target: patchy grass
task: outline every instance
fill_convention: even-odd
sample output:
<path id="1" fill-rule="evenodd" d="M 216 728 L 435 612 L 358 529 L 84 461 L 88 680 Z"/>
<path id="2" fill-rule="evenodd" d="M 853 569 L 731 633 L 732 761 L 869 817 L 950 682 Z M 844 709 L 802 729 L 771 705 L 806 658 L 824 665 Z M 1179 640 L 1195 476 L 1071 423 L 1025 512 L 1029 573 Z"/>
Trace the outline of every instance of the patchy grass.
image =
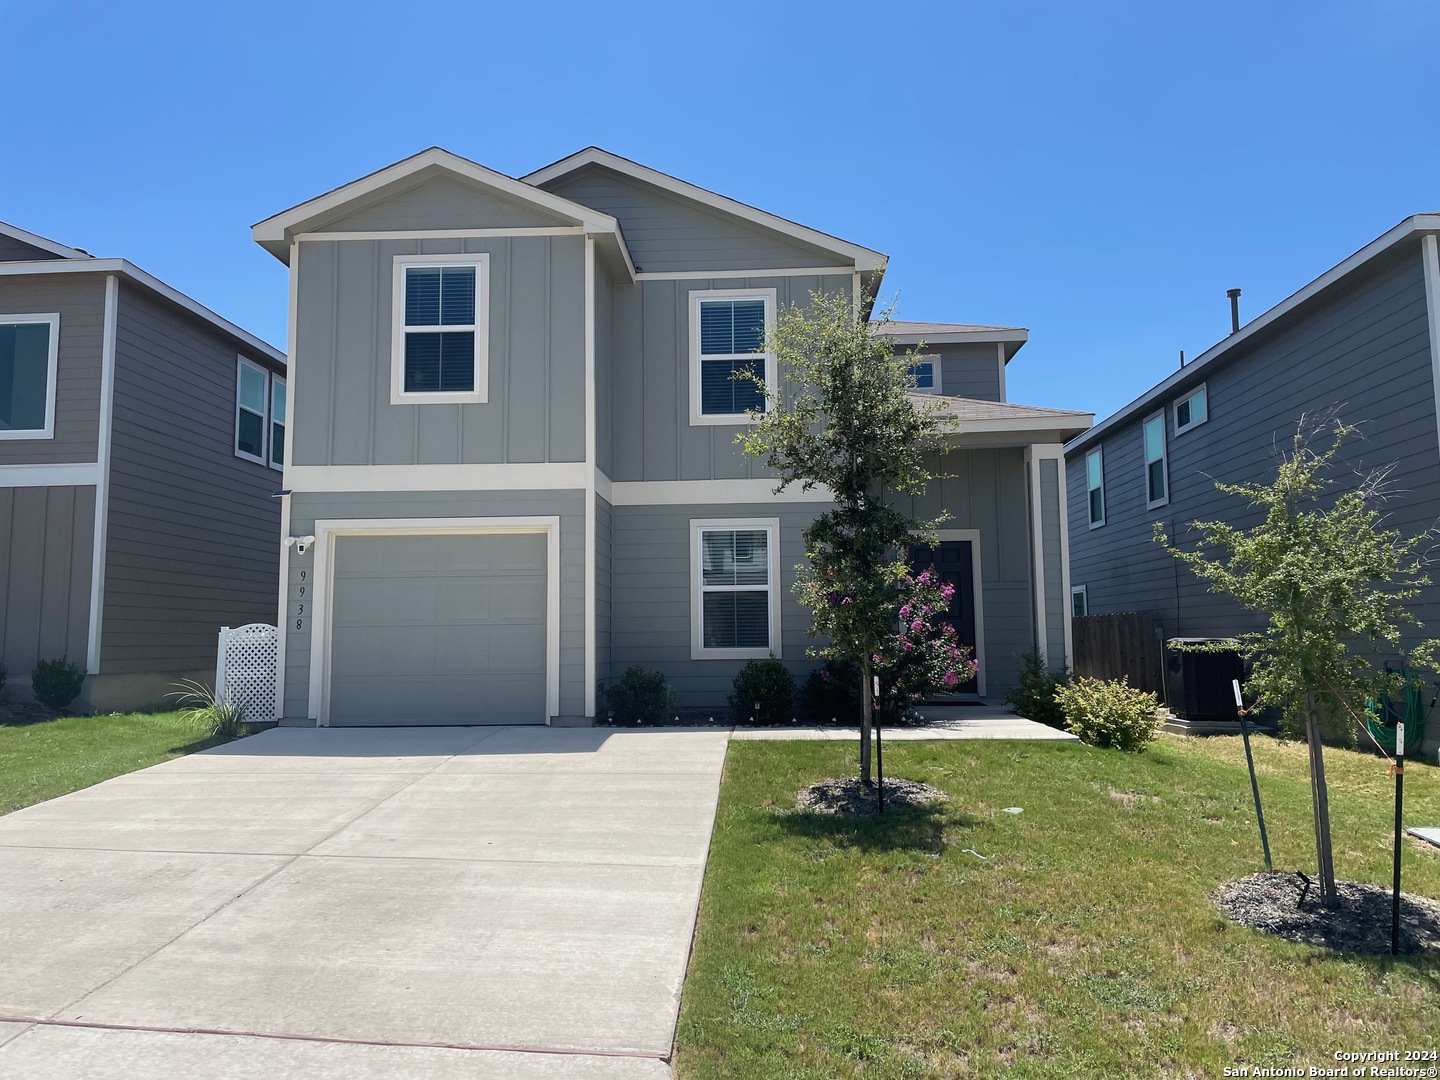
<path id="1" fill-rule="evenodd" d="M 167 760 L 220 744 L 230 740 L 210 737 L 205 723 L 178 713 L 116 714 L 91 717 L 68 717 L 14 726 L 0 726 L 0 814 L 52 798 Z"/>
<path id="2" fill-rule="evenodd" d="M 893 743 L 886 746 L 887 771 L 946 789 L 951 801 L 865 820 L 842 820 L 793 810 L 799 788 L 852 769 L 853 746 L 826 742 L 731 743 L 677 1038 L 676 1068 L 682 1080 L 705 1078 L 1219 1076 L 1226 1065 L 1327 1065 L 1334 1050 L 1436 1049 L 1440 956 L 1359 958 L 1274 939 L 1227 922 L 1209 898 L 1218 885 L 1263 868 L 1240 739 L 1188 740 L 1166 735 L 1139 756 L 1071 744 L 998 742 Z M 1327 753 L 1338 873 L 1345 878 L 1389 884 L 1394 791 L 1382 760 L 1331 749 Z M 1280 870 L 1313 866 L 1313 833 L 1303 745 L 1254 740 L 1272 848 Z M 1407 772 L 1407 822 L 1440 824 L 1440 769 L 1414 765 Z M 1406 840 L 1405 890 L 1440 897 L 1440 850 Z"/>

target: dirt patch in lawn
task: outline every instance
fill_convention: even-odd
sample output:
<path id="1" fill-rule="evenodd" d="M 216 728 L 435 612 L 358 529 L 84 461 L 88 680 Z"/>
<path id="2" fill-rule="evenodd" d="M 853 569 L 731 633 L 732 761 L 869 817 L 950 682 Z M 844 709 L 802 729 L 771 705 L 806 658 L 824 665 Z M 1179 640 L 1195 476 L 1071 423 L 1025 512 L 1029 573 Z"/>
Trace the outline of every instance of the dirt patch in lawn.
<path id="1" fill-rule="evenodd" d="M 1390 953 L 1392 916 L 1392 891 L 1379 886 L 1346 881 L 1337 882 L 1338 902 L 1334 908 L 1322 907 L 1316 888 L 1311 888 L 1300 904 L 1302 883 L 1297 876 L 1264 872 L 1222 886 L 1213 897 L 1222 910 L 1235 922 L 1294 941 L 1342 951 L 1364 953 Z M 1401 892 L 1399 949 L 1406 954 L 1440 946 L 1440 901 Z"/>
<path id="2" fill-rule="evenodd" d="M 801 790 L 797 797 L 797 809 L 840 816 L 866 816 L 879 812 L 879 786 L 875 784 L 863 785 L 857 776 L 840 779 L 826 779 Z M 920 782 L 902 779 L 887 778 L 884 783 L 884 797 L 887 808 L 924 806 L 949 799 L 948 794 L 939 788 Z"/>

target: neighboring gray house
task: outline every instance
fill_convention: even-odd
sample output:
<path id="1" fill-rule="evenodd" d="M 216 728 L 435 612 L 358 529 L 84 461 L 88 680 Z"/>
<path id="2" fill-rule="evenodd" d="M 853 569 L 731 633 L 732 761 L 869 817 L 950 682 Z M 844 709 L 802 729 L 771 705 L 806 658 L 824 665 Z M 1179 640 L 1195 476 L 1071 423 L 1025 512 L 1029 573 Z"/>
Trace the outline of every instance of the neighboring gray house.
<path id="1" fill-rule="evenodd" d="M 293 412 L 284 476 L 283 716 L 323 724 L 586 723 L 597 715 L 597 686 L 637 662 L 663 671 L 688 706 L 721 710 L 732 679 L 746 659 L 774 654 L 803 675 L 809 618 L 790 593 L 805 526 L 826 502 L 823 493 L 772 493 L 773 482 L 733 444 L 751 400 L 729 373 L 742 365 L 770 371 L 774 359 L 755 351 L 778 308 L 827 289 L 868 308 L 884 273 L 886 257 L 592 147 L 518 180 L 433 148 L 257 224 L 254 239 L 289 266 Z M 918 509 L 950 512 L 938 563 L 960 586 L 953 616 L 979 648 L 978 693 L 996 695 L 1014 682 L 1017 657 L 1038 644 L 1056 659 L 1068 655 L 1061 443 L 1089 425 L 1090 415 L 1005 404 L 1005 366 L 1027 338 L 1022 329 L 965 325 L 891 323 L 887 329 L 904 348 L 925 342 L 918 375 L 962 423 L 943 464 L 947 473 Z"/>
<path id="2" fill-rule="evenodd" d="M 284 355 L 123 259 L 99 259 L 0 222 L 0 659 L 10 671 L 6 691 L 27 694 L 36 659 L 68 657 L 90 673 L 76 708 L 100 711 L 161 704 L 177 679 L 213 677 L 218 627 L 274 620 L 277 607 L 280 455 L 285 423 Z"/>
<path id="3" fill-rule="evenodd" d="M 1074 614 L 1148 611 L 1157 616 L 1165 636 L 1225 636 L 1252 628 L 1259 622 L 1225 597 L 1209 593 L 1198 580 L 1151 539 L 1155 521 L 1163 520 L 1178 544 L 1193 549 L 1195 520 L 1225 520 L 1243 527 L 1257 519 L 1239 499 L 1216 492 L 1215 481 L 1255 481 L 1274 474 L 1276 453 L 1294 433 L 1300 415 L 1333 409 L 1364 434 L 1347 449 L 1346 465 L 1362 469 L 1396 462 L 1395 497 L 1388 507 L 1389 523 L 1409 534 L 1424 531 L 1440 520 L 1440 428 L 1437 424 L 1437 396 L 1440 392 L 1440 262 L 1436 262 L 1440 215 L 1412 216 L 1234 333 L 1065 446 L 1071 543 L 1071 609 Z M 1415 607 L 1429 637 L 1440 631 L 1440 586 L 1432 586 Z"/>

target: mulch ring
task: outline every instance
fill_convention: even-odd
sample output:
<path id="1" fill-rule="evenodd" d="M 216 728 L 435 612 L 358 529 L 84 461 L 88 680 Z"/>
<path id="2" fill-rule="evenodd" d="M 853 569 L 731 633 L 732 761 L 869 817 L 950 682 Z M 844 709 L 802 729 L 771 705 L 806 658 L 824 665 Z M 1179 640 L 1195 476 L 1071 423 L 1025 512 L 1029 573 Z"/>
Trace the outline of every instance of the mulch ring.
<path id="1" fill-rule="evenodd" d="M 58 714 L 46 706 L 36 701 L 22 701 L 0 700 L 0 725 L 21 726 L 43 722 L 55 719 Z"/>
<path id="2" fill-rule="evenodd" d="M 1222 886 L 1214 895 L 1214 901 L 1235 922 L 1297 942 L 1348 952 L 1389 954 L 1392 922 L 1392 891 L 1386 887 L 1347 881 L 1337 881 L 1338 904 L 1330 909 L 1321 905 L 1317 886 L 1311 886 L 1302 906 L 1297 906 L 1304 883 L 1293 874 L 1259 873 Z M 1401 892 L 1399 950 L 1403 953 L 1415 953 L 1427 948 L 1440 947 L 1440 901 Z"/>
<path id="3" fill-rule="evenodd" d="M 879 787 L 875 784 L 863 785 L 858 777 L 822 780 L 802 790 L 797 795 L 796 805 L 798 810 L 842 816 L 866 816 L 878 812 Z M 950 797 L 942 790 L 927 784 L 910 780 L 887 778 L 884 783 L 885 808 L 915 807 L 946 800 Z"/>

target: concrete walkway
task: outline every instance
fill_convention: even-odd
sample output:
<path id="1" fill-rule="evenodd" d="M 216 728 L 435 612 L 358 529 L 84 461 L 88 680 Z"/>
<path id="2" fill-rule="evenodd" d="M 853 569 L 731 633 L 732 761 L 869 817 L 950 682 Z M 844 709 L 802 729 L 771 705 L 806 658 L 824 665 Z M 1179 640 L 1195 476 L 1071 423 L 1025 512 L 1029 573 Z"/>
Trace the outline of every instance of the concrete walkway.
<path id="1" fill-rule="evenodd" d="M 888 741 L 942 741 L 984 739 L 1056 741 L 1079 741 L 1076 735 L 1019 716 L 1004 707 L 981 705 L 977 706 L 929 706 L 921 711 L 929 723 L 921 727 L 885 727 L 881 736 Z M 781 726 L 766 728 L 736 728 L 731 737 L 742 740 L 812 740 L 847 741 L 859 739 L 859 729 L 800 725 Z"/>
<path id="2" fill-rule="evenodd" d="M 116 779 L 0 819 L 0 1076 L 20 1080 L 248 1078 L 432 1078 L 669 1077 L 668 1058 L 712 825 L 728 731 L 632 732 L 593 729 L 441 728 L 406 730 L 277 730 Z"/>

